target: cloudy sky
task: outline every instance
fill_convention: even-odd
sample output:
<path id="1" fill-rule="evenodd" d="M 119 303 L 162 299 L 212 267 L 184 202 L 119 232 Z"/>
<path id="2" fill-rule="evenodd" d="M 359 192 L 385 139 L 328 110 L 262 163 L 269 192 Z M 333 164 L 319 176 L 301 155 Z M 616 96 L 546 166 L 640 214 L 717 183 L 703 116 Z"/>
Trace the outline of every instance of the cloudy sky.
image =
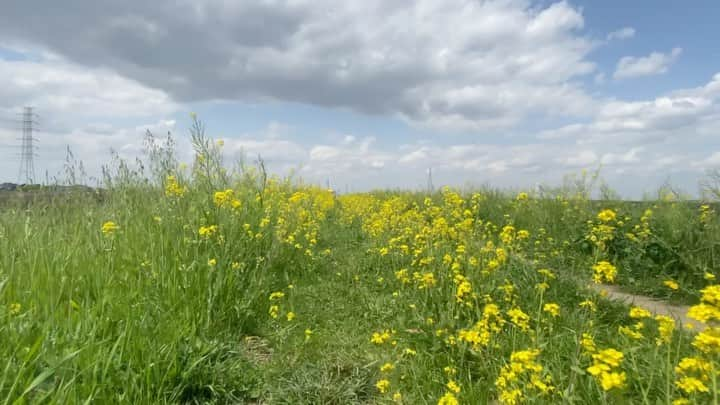
<path id="1" fill-rule="evenodd" d="M 559 183 L 565 174 L 601 167 L 604 179 L 625 196 L 639 196 L 668 180 L 690 193 L 697 192 L 697 182 L 708 169 L 720 167 L 720 42 L 720 2 L 713 0 L 691 2 L 624 1 L 424 0 L 338 2 L 333 0 L 79 1 L 26 0 L 7 3 L 0 14 L 0 181 L 18 180 L 18 114 L 24 105 L 34 106 L 39 116 L 37 177 L 61 173 L 68 146 L 95 176 L 113 149 L 128 159 L 140 154 L 146 128 L 163 135 L 171 130 L 178 139 L 181 156 L 189 158 L 188 131 L 192 111 L 205 121 L 210 136 L 224 139 L 227 159 L 261 155 L 274 172 L 294 172 L 305 180 L 356 190 L 380 187 L 418 188 L 425 185 L 427 169 L 432 168 L 435 185 L 485 184 L 517 188 Z"/>

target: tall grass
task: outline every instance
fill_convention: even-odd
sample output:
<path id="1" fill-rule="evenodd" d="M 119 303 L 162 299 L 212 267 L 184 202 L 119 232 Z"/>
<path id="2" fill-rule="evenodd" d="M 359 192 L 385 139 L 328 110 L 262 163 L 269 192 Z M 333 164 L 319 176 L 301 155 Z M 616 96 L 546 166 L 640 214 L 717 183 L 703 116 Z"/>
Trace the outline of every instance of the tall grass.
<path id="1" fill-rule="evenodd" d="M 717 276 L 720 233 L 713 206 L 689 201 L 622 202 L 604 187 L 605 200 L 590 200 L 599 178 L 585 175 L 567 180 L 564 187 L 527 196 L 493 190 L 473 190 L 462 195 L 448 190 L 431 193 L 382 192 L 336 197 L 328 191 L 267 175 L 263 166 L 226 169 L 220 145 L 205 137 L 203 124 L 196 120 L 190 132 L 196 159 L 187 169 L 175 159 L 173 139 L 147 138 L 147 159 L 128 163 L 115 156 L 103 173 L 104 187 L 98 191 L 79 190 L 51 198 L 39 192 L 32 201 L 9 199 L 0 209 L 0 393 L 3 403 L 368 403 L 380 402 L 435 403 L 445 394 L 467 403 L 487 403 L 503 395 L 496 381 L 513 352 L 535 347 L 542 351 L 538 358 L 553 389 L 544 396 L 527 388 L 525 400 L 554 403 L 658 403 L 685 396 L 675 384 L 674 366 L 693 351 L 690 335 L 677 329 L 666 345 L 656 345 L 657 321 L 645 320 L 642 341 L 618 334 L 618 327 L 634 325 L 625 306 L 604 300 L 584 288 L 597 261 L 604 258 L 618 267 L 617 281 L 628 289 L 695 304 L 710 276 Z M 605 391 L 587 372 L 591 360 L 579 343 L 583 333 L 591 333 L 598 346 L 622 349 L 627 382 L 623 388 Z M 504 324 L 487 345 L 472 348 L 459 337 L 462 330 L 473 329 L 490 301 L 500 305 Z M 618 214 L 609 238 L 599 245 L 590 239 L 602 208 Z M 527 330 L 511 320 L 506 311 L 520 307 L 530 318 Z M 500 246 L 506 255 L 497 268 L 486 270 Z M 561 315 L 554 317 L 543 309 L 546 303 L 558 303 Z M 373 333 L 389 333 L 388 343 L 371 343 Z M 467 296 L 457 295 L 463 279 L 472 287 Z M 506 225 L 513 225 L 513 242 L 502 237 Z M 578 304 L 588 299 L 598 307 L 595 313 Z M 537 272 L 542 268 L 552 269 L 556 280 Z M 669 279 L 681 284 L 677 291 L 664 286 Z M 375 384 L 385 379 L 389 385 L 386 393 Z M 649 236 L 636 237 L 646 222 Z M 448 387 L 449 380 L 462 387 L 459 393 Z M 435 282 L 421 281 L 423 274 L 432 274 Z M 689 396 L 700 403 L 713 397 Z M 528 238 L 518 238 L 520 229 L 529 231 Z M 379 371 L 388 362 L 393 370 Z M 547 290 L 536 289 L 547 281 Z"/>

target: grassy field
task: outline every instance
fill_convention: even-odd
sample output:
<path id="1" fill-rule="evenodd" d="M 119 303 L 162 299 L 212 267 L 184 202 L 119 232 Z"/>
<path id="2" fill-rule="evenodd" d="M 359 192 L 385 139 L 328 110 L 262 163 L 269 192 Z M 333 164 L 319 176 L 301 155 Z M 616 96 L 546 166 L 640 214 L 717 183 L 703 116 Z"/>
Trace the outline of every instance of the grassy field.
<path id="1" fill-rule="evenodd" d="M 630 203 L 614 200 L 590 200 L 591 180 L 582 176 L 569 186 L 540 194 L 486 190 L 461 191 L 445 189 L 433 193 L 383 192 L 337 196 L 327 190 L 266 176 L 262 166 L 229 171 L 222 168 L 221 146 L 206 139 L 198 122 L 192 135 L 197 154 L 191 168 L 175 162 L 171 147 L 150 143 L 148 168 L 136 173 L 120 161 L 108 171 L 102 198 L 81 192 L 68 199 L 6 200 L 0 211 L 0 395 L 1 403 L 173 403 L 338 404 L 365 403 L 440 404 L 527 403 L 718 403 L 718 375 L 720 364 L 720 286 L 716 285 L 720 226 L 714 205 L 681 200 L 667 192 L 656 201 Z M 692 305 L 691 316 L 709 324 L 703 332 L 685 330 L 671 319 L 607 300 L 587 287 L 592 282 L 620 284 L 624 289 Z"/>

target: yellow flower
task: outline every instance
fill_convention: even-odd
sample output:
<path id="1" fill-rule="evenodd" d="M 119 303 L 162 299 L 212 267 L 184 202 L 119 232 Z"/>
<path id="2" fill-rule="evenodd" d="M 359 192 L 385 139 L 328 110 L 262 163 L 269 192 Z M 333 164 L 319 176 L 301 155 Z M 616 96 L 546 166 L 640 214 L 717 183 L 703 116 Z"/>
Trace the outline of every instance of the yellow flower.
<path id="1" fill-rule="evenodd" d="M 710 305 L 703 303 L 690 307 L 687 313 L 687 316 L 693 319 L 701 322 L 706 323 L 711 320 L 720 320 L 720 309 L 714 305 Z"/>
<path id="2" fill-rule="evenodd" d="M 387 393 L 390 387 L 390 382 L 385 379 L 381 379 L 383 380 L 379 380 L 376 384 L 376 387 L 382 394 Z"/>
<path id="3" fill-rule="evenodd" d="M 450 376 L 452 376 L 456 374 L 457 372 L 456 368 L 451 366 L 447 366 L 443 368 L 444 372 Z"/>
<path id="4" fill-rule="evenodd" d="M 617 273 L 616 267 L 606 261 L 601 261 L 592 267 L 594 271 L 594 275 L 593 279 L 595 283 L 600 283 L 604 280 L 608 282 L 613 282 Z"/>
<path id="5" fill-rule="evenodd" d="M 13 303 L 8 306 L 9 313 L 12 316 L 19 314 L 21 310 L 21 304 L 19 303 Z"/>
<path id="6" fill-rule="evenodd" d="M 522 330 L 529 330 L 529 323 L 530 317 L 519 308 L 514 308 L 507 311 L 507 314 L 510 318 L 512 322 Z"/>
<path id="7" fill-rule="evenodd" d="M 679 285 L 676 281 L 672 280 L 665 280 L 663 283 L 665 286 L 673 290 L 677 290 L 679 289 Z"/>
<path id="8" fill-rule="evenodd" d="M 692 345 L 704 353 L 710 354 L 711 353 L 715 354 L 720 353 L 720 328 L 709 328 L 704 331 L 697 334 L 694 339 Z"/>
<path id="9" fill-rule="evenodd" d="M 598 213 L 597 217 L 600 221 L 604 222 L 608 222 L 612 221 L 616 219 L 616 214 L 613 210 L 609 209 L 604 209 Z"/>
<path id="10" fill-rule="evenodd" d="M 713 273 L 705 272 L 703 278 L 708 281 L 712 281 L 716 279 L 716 277 Z"/>
<path id="11" fill-rule="evenodd" d="M 439 399 L 438 404 L 439 405 L 458 405 L 459 403 L 457 399 L 454 394 L 450 392 L 446 392 L 444 396 Z"/>
<path id="12" fill-rule="evenodd" d="M 544 311 L 555 317 L 559 316 L 560 308 L 559 304 L 553 303 L 548 303 L 543 305 L 543 311 Z"/>
<path id="13" fill-rule="evenodd" d="M 589 300 L 585 300 L 579 303 L 579 306 L 582 308 L 588 308 L 590 311 L 595 312 L 597 308 L 596 309 L 596 304 L 592 301 L 588 299 Z"/>
<path id="14" fill-rule="evenodd" d="M 274 292 L 269 295 L 269 300 L 271 301 L 279 299 L 284 297 L 285 296 L 284 292 L 280 291 L 276 291 L 278 292 Z"/>
<path id="15" fill-rule="evenodd" d="M 218 229 L 218 225 L 211 225 L 209 226 L 201 226 L 198 231 L 199 236 L 203 239 L 208 239 L 216 233 Z"/>
<path id="16" fill-rule="evenodd" d="M 619 332 L 620 333 L 634 339 L 638 340 L 643 338 L 643 334 L 638 331 L 635 331 L 630 328 L 626 326 L 620 326 L 618 330 Z"/>
<path id="17" fill-rule="evenodd" d="M 187 188 L 185 186 L 181 186 L 178 182 L 175 176 L 170 175 L 166 177 L 165 194 L 169 197 L 181 197 L 187 192 Z"/>
<path id="18" fill-rule="evenodd" d="M 695 357 L 684 357 L 680 362 L 675 368 L 675 372 L 679 375 L 688 373 L 689 372 L 695 372 L 706 373 L 712 370 L 712 365 L 708 362 L 701 358 Z"/>
<path id="19" fill-rule="evenodd" d="M 655 316 L 655 318 L 658 323 L 658 331 L 660 336 L 656 340 L 656 344 L 660 345 L 664 343 L 670 343 L 675 326 L 675 320 L 670 317 L 662 315 Z"/>
<path id="20" fill-rule="evenodd" d="M 208 260 L 208 266 L 211 266 L 212 267 L 216 265 L 217 264 L 217 260 L 214 258 L 212 258 Z"/>
<path id="21" fill-rule="evenodd" d="M 600 363 L 599 363 L 591 365 L 587 369 L 588 373 L 594 376 L 597 376 L 602 374 L 603 373 L 610 371 L 611 369 L 608 365 Z"/>
<path id="22" fill-rule="evenodd" d="M 296 316 L 294 312 L 290 311 L 291 312 L 288 312 L 286 316 L 287 320 L 288 321 L 292 321 Z"/>
<path id="23" fill-rule="evenodd" d="M 556 276 L 551 270 L 547 269 L 539 269 L 537 272 L 545 277 L 549 279 L 555 279 L 556 277 Z"/>
<path id="24" fill-rule="evenodd" d="M 268 312 L 270 316 L 274 319 L 277 319 L 279 315 L 279 306 L 275 305 L 271 305 L 268 311 Z"/>
<path id="25" fill-rule="evenodd" d="M 305 339 L 306 341 L 310 339 L 313 333 L 314 332 L 310 329 L 305 329 L 304 333 L 305 335 Z"/>
<path id="26" fill-rule="evenodd" d="M 399 392 L 395 392 L 392 397 L 392 398 L 394 402 L 398 402 L 402 401 L 402 394 Z"/>
<path id="27" fill-rule="evenodd" d="M 611 348 L 600 351 L 592 356 L 594 360 L 601 362 L 608 365 L 612 367 L 618 367 L 622 361 L 624 357 L 623 353 Z"/>
<path id="28" fill-rule="evenodd" d="M 709 392 L 709 388 L 700 380 L 694 377 L 688 377 L 686 376 L 681 378 L 675 382 L 676 386 L 688 394 L 691 394 L 695 392 Z"/>
<path id="29" fill-rule="evenodd" d="M 374 332 L 370 340 L 372 344 L 373 343 L 379 345 L 383 344 L 391 339 L 392 336 L 390 332 L 391 331 L 385 330 L 382 332 Z"/>
<path id="30" fill-rule="evenodd" d="M 455 382 L 456 381 L 451 380 L 446 384 L 446 386 L 448 389 L 456 394 L 460 392 L 461 390 L 460 386 Z"/>
<path id="31" fill-rule="evenodd" d="M 720 285 L 713 285 L 705 288 L 701 290 L 702 294 L 701 301 L 718 306 L 720 306 Z"/>
<path id="32" fill-rule="evenodd" d="M 215 192 L 213 197 L 214 203 L 217 207 L 225 207 L 232 206 L 233 200 L 234 191 L 231 189 L 227 189 L 223 191 L 219 191 Z"/>
<path id="33" fill-rule="evenodd" d="M 580 343 L 584 350 L 589 353 L 592 353 L 596 351 L 596 348 L 593 336 L 587 333 L 583 333 L 582 336 Z"/>
<path id="34" fill-rule="evenodd" d="M 608 391 L 614 388 L 621 388 L 625 385 L 626 377 L 625 372 L 613 372 L 609 373 L 601 373 L 601 386 L 603 390 Z"/>
<path id="35" fill-rule="evenodd" d="M 523 392 L 517 388 L 512 390 L 504 390 L 500 392 L 499 401 L 504 404 L 513 405 L 519 404 L 523 403 L 522 398 L 523 400 Z"/>
<path id="36" fill-rule="evenodd" d="M 420 289 L 429 288 L 435 285 L 437 281 L 434 277 L 434 274 L 430 272 L 427 272 L 421 275 L 421 282 L 419 287 Z"/>
<path id="37" fill-rule="evenodd" d="M 109 236 L 112 235 L 120 228 L 115 222 L 111 221 L 107 221 L 102 225 L 101 229 L 102 233 Z"/>
<path id="38" fill-rule="evenodd" d="M 384 373 L 391 371 L 395 368 L 394 364 L 390 363 L 386 363 L 381 366 L 380 371 Z"/>
<path id="39" fill-rule="evenodd" d="M 516 199 L 518 201 L 524 201 L 528 200 L 529 197 L 527 193 L 525 192 L 521 192 L 517 194 Z"/>
<path id="40" fill-rule="evenodd" d="M 639 319 L 651 317 L 652 315 L 649 311 L 643 308 L 639 307 L 632 307 L 629 313 L 629 316 L 634 319 Z"/>

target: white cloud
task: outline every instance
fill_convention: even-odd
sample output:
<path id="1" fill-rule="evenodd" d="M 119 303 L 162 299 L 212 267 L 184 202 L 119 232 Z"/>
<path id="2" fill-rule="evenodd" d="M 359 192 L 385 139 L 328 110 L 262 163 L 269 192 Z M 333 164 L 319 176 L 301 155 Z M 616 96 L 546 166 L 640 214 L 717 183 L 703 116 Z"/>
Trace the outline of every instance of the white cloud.
<path id="1" fill-rule="evenodd" d="M 674 48 L 671 52 L 667 53 L 654 52 L 647 56 L 643 57 L 638 57 L 628 56 L 624 57 L 619 60 L 613 77 L 618 79 L 662 74 L 667 72 L 671 64 L 675 62 L 682 52 L 682 48 Z"/>
<path id="2" fill-rule="evenodd" d="M 675 91 L 646 101 L 632 101 L 608 100 L 600 104 L 591 122 L 581 124 L 577 123 L 567 125 L 556 129 L 546 130 L 539 133 L 537 138 L 546 140 L 569 139 L 581 144 L 590 143 L 604 143 L 611 142 L 626 145 L 637 145 L 645 143 L 670 142 L 687 142 L 700 141 L 705 137 L 716 136 L 720 127 L 720 74 L 716 74 L 706 85 L 695 88 Z"/>
<path id="3" fill-rule="evenodd" d="M 0 77 L 6 78 L 0 88 L 0 108 L 15 109 L 23 105 L 32 105 L 45 115 L 53 113 L 53 117 L 63 115 L 80 115 L 84 117 L 149 117 L 167 114 L 177 110 L 177 104 L 163 91 L 152 89 L 105 69 L 92 69 L 68 62 L 58 57 L 33 61 L 21 60 L 9 61 L 0 59 Z"/>
<path id="4" fill-rule="evenodd" d="M 625 27 L 609 33 L 606 38 L 608 41 L 615 40 L 622 40 L 631 38 L 635 36 L 636 32 L 634 28 L 630 27 Z"/>
<path id="5" fill-rule="evenodd" d="M 5 126 L 3 145 L 0 172 L 7 173 L 2 180 L 15 182 L 18 162 L 12 145 L 17 144 L 18 134 L 12 123 L 23 106 L 33 106 L 39 116 L 36 136 L 39 140 L 36 167 L 36 178 L 45 180 L 45 171 L 50 178 L 61 173 L 68 147 L 83 162 L 88 174 L 96 177 L 100 175 L 100 166 L 109 160 L 111 147 L 122 156 L 132 159 L 142 153 L 142 138 L 147 128 L 161 135 L 175 127 L 175 120 L 161 118 L 177 111 L 181 108 L 163 91 L 150 88 L 104 68 L 89 68 L 67 61 L 63 57 L 46 52 L 38 52 L 28 48 L 21 48 L 25 59 L 5 60 L 0 58 L 0 77 L 6 78 L 0 88 L 0 126 Z M 152 122 L 146 125 L 135 125 L 130 122 L 143 123 Z"/>
<path id="6" fill-rule="evenodd" d="M 526 0 L 450 0 L 446 1 L 420 0 L 398 3 L 376 0 L 354 2 L 287 0 L 264 2 L 191 1 L 171 2 L 123 2 L 78 8 L 51 2 L 40 15 L 22 1 L 0 14 L 0 37 L 35 44 L 90 67 L 111 66 L 118 74 L 163 92 L 147 94 L 151 104 L 163 103 L 165 92 L 178 101 L 201 101 L 211 99 L 251 101 L 277 100 L 351 109 L 367 113 L 400 117 L 413 125 L 452 130 L 503 129 L 517 124 L 536 114 L 583 115 L 593 103 L 575 79 L 593 72 L 596 66 L 586 58 L 595 42 L 583 36 L 584 19 L 579 9 L 563 1 L 543 7 Z M 81 108 L 83 100 L 55 98 L 55 102 Z M 108 102 L 125 97 L 125 92 L 107 92 Z M 66 26 L 80 27 L 71 35 Z M 34 15 L 32 24 L 27 22 L 27 15 Z M 109 85 L 125 87 L 126 82 Z"/>
<path id="7" fill-rule="evenodd" d="M 375 171 L 383 169 L 385 165 L 396 158 L 392 153 L 380 150 L 374 146 L 376 139 L 372 137 L 366 137 L 358 140 L 354 139 L 350 142 L 348 138 L 335 145 L 315 145 L 310 149 L 308 162 L 300 172 L 313 178 L 332 177 L 361 178 Z"/>
<path id="8" fill-rule="evenodd" d="M 590 150 L 580 150 L 576 155 L 570 156 L 560 159 L 563 164 L 568 167 L 586 167 L 595 164 L 598 160 L 598 156 L 594 151 Z"/>
<path id="9" fill-rule="evenodd" d="M 703 159 L 693 162 L 693 167 L 697 167 L 705 169 L 714 168 L 720 168 L 720 152 L 715 152 Z"/>
<path id="10" fill-rule="evenodd" d="M 641 147 L 635 147 L 624 153 L 607 153 L 602 156 L 601 161 L 602 164 L 605 165 L 626 164 L 640 162 L 639 154 L 644 149 Z"/>

